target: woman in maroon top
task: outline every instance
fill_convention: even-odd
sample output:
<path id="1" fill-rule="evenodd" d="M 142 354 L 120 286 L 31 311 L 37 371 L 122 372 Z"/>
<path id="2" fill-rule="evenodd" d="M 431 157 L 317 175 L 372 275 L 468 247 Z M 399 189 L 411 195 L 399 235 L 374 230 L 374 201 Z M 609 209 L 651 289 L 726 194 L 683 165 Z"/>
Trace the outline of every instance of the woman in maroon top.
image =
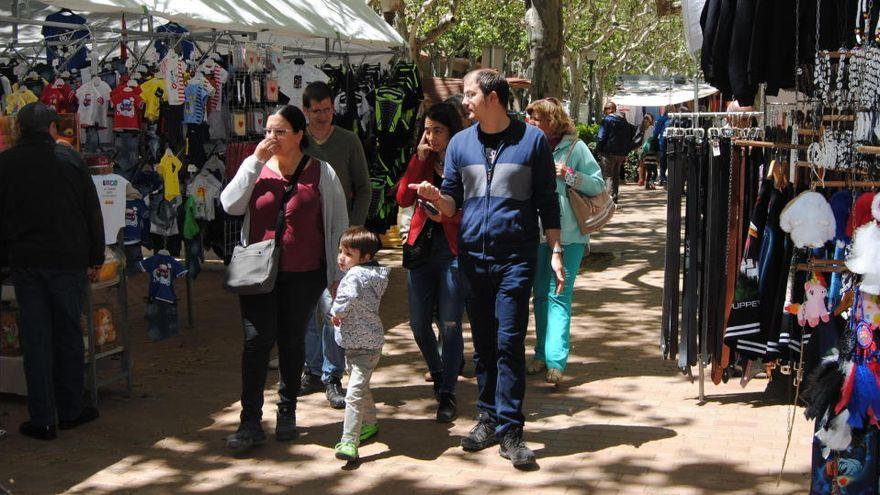
<path id="1" fill-rule="evenodd" d="M 266 439 L 261 425 L 263 397 L 271 348 L 278 343 L 280 380 L 276 430 L 276 440 L 293 440 L 297 435 L 295 411 L 300 384 L 299 376 L 304 363 L 304 335 L 308 317 L 325 288 L 333 286 L 342 276 L 335 261 L 339 239 L 348 225 L 347 207 L 341 184 L 329 164 L 305 156 L 303 150 L 309 144 L 303 133 L 307 123 L 301 111 L 293 106 L 283 106 L 267 119 L 265 139 L 259 143 L 253 155 L 246 159 L 221 194 L 221 203 L 228 214 L 245 216 L 241 243 L 246 244 L 275 238 L 281 201 L 295 174 L 299 176 L 284 207 L 280 247 L 281 253 L 278 276 L 273 291 L 267 294 L 239 297 L 245 337 L 242 364 L 241 423 L 236 433 L 227 438 L 227 447 L 240 452 Z"/>
<path id="2" fill-rule="evenodd" d="M 437 422 L 452 422 L 456 417 L 455 387 L 463 359 L 462 318 L 464 307 L 464 285 L 458 271 L 458 240 L 461 217 L 461 212 L 450 218 L 429 210 L 421 203 L 417 203 L 412 219 L 405 247 L 404 265 L 408 270 L 408 288 L 410 312 L 410 324 L 417 344 L 425 360 L 434 385 L 435 396 L 439 402 L 436 416 Z M 461 129 L 461 118 L 453 106 L 443 103 L 430 107 L 426 113 L 424 135 L 397 188 L 397 202 L 404 208 L 417 202 L 417 193 L 408 185 L 431 181 L 439 188 L 442 181 L 446 148 L 452 136 Z M 442 353 L 438 350 L 438 340 L 432 328 L 435 310 L 440 318 Z"/>

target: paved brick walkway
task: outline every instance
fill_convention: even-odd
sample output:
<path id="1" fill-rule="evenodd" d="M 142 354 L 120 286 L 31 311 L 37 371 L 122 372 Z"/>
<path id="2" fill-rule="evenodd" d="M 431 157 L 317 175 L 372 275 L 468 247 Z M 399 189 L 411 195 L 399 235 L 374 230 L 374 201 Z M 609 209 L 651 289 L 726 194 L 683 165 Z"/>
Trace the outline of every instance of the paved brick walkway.
<path id="1" fill-rule="evenodd" d="M 383 304 L 383 318 L 388 328 L 388 343 L 374 379 L 374 392 L 380 411 L 381 430 L 377 440 L 361 447 L 362 463 L 353 469 L 334 459 L 332 449 L 340 434 L 343 412 L 330 409 L 321 393 L 302 398 L 297 414 L 304 433 L 295 444 L 266 443 L 246 458 L 234 458 L 223 452 L 223 437 L 236 428 L 238 411 L 240 331 L 236 301 L 220 289 L 220 273 L 205 272 L 195 285 L 197 325 L 179 339 L 148 345 L 141 316 L 144 280 L 132 283 L 132 323 L 136 336 L 136 389 L 128 400 L 111 388 L 101 394 L 101 420 L 75 430 L 62 432 L 56 442 L 42 443 L 23 438 L 13 431 L 0 444 L 0 484 L 12 493 L 282 493 L 475 494 L 498 493 L 665 493 L 804 493 L 808 489 L 811 425 L 797 412 L 791 450 L 780 486 L 775 485 L 786 441 L 787 406 L 767 403 L 762 392 L 767 381 L 753 381 L 745 390 L 733 383 L 717 387 L 709 383 L 707 404 L 697 404 L 697 385 L 681 375 L 673 363 L 662 361 L 658 350 L 664 226 L 663 191 L 645 192 L 629 186 L 623 189 L 623 207 L 612 226 L 594 239 L 593 251 L 577 281 L 572 332 L 572 356 L 562 389 L 555 390 L 537 378 L 530 378 L 526 395 L 527 440 L 537 452 L 540 468 L 529 472 L 516 471 L 492 449 L 467 455 L 457 445 L 470 428 L 477 383 L 471 377 L 459 385 L 460 419 L 450 426 L 434 423 L 430 384 L 421 381 L 424 368 L 407 324 L 405 274 L 398 268 Z M 27 415 L 24 400 L 0 395 L 0 421 L 11 430 Z M 268 391 L 264 423 L 270 433 L 274 425 L 274 391 Z M 400 265 L 394 254 L 385 255 L 386 263 Z"/>

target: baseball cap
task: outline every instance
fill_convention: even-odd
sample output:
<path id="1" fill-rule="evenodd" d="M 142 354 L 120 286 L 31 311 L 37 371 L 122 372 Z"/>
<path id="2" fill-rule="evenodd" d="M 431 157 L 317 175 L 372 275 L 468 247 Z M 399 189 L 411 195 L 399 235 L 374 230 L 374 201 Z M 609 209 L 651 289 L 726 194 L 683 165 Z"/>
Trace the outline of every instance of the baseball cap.
<path id="1" fill-rule="evenodd" d="M 44 104 L 39 102 L 33 102 L 22 107 L 17 114 L 18 125 L 22 132 L 46 132 L 52 122 L 60 121 L 60 117 L 56 111 Z"/>

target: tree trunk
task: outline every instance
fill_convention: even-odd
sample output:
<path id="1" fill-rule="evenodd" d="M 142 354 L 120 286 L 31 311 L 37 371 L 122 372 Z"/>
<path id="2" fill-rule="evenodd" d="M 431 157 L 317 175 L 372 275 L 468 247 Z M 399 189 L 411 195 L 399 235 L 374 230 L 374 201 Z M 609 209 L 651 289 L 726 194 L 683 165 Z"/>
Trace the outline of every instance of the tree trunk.
<path id="1" fill-rule="evenodd" d="M 572 120 L 577 123 L 580 116 L 580 105 L 583 100 L 584 88 L 581 79 L 582 67 L 580 54 L 569 52 L 566 58 L 570 84 L 568 93 L 570 101 L 569 113 Z"/>
<path id="2" fill-rule="evenodd" d="M 527 8 L 525 19 L 529 42 L 532 72 L 532 81 L 531 92 L 532 100 L 549 96 L 562 97 L 562 74 L 563 28 L 561 0 L 524 0 Z"/>

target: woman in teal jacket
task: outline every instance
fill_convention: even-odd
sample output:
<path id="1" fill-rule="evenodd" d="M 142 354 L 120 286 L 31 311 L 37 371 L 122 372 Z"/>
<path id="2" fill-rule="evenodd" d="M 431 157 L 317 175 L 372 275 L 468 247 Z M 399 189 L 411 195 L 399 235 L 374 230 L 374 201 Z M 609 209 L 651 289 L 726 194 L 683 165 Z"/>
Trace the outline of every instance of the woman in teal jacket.
<path id="1" fill-rule="evenodd" d="M 560 382 L 568 359 L 572 295 L 576 276 L 583 256 L 589 244 L 589 236 L 581 233 L 566 193 L 566 187 L 573 187 L 587 196 L 597 195 L 606 187 L 600 167 L 587 146 L 578 137 L 572 121 L 557 98 L 545 98 L 531 103 L 527 108 L 529 123 L 535 125 L 544 132 L 551 146 L 556 167 L 556 190 L 560 206 L 565 277 L 565 287 L 561 294 L 555 294 L 556 282 L 550 264 L 551 253 L 546 241 L 539 244 L 537 268 L 534 280 L 534 312 L 536 320 L 537 338 L 534 359 L 528 368 L 529 375 L 546 371 L 546 381 L 555 384 Z"/>

